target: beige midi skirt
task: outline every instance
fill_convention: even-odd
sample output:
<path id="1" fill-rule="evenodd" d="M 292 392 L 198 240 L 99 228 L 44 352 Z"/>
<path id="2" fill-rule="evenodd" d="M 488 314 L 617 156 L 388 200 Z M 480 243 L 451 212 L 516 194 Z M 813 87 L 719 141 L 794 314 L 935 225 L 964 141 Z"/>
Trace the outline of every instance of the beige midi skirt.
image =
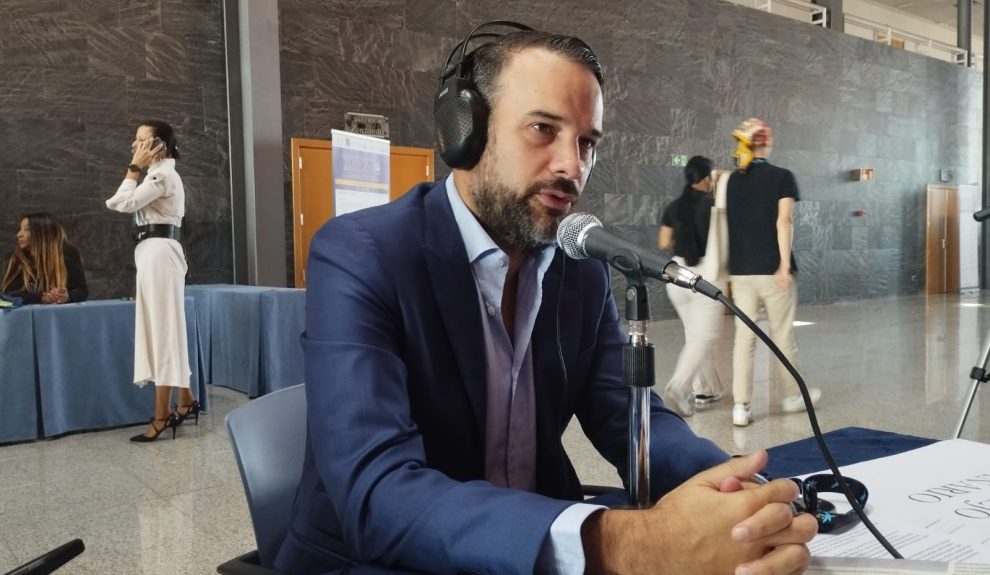
<path id="1" fill-rule="evenodd" d="M 140 386 L 150 382 L 158 386 L 190 387 L 190 374 L 184 300 L 185 276 L 188 268 L 182 246 L 175 240 L 163 238 L 150 238 L 139 243 L 135 248 L 136 280 L 134 383 Z"/>

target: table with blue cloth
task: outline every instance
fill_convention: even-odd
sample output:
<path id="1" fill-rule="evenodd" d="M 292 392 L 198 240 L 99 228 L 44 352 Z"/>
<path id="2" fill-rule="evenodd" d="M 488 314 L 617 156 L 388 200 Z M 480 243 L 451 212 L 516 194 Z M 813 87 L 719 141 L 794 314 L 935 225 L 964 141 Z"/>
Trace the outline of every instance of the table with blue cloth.
<path id="1" fill-rule="evenodd" d="M 195 299 L 198 315 L 204 373 L 209 383 L 235 389 L 254 397 L 303 382 L 303 365 L 300 338 L 304 323 L 305 291 L 301 289 L 235 285 L 188 285 L 185 293 Z"/>
<path id="2" fill-rule="evenodd" d="M 261 359 L 259 388 L 261 393 L 267 393 L 299 384 L 304 382 L 304 370 L 303 353 L 300 339 L 305 323 L 305 290 L 288 288 L 276 288 L 261 294 Z"/>
<path id="3" fill-rule="evenodd" d="M 847 427 L 822 434 L 830 451 L 839 467 L 889 456 L 926 446 L 938 440 L 885 431 L 856 427 Z M 774 478 L 793 477 L 827 469 L 827 464 L 814 437 L 768 448 L 769 461 L 765 471 L 768 476 Z"/>
<path id="4" fill-rule="evenodd" d="M 33 333 L 33 317 L 30 306 L 0 312 L 0 443 L 35 439 L 38 435 L 37 398 L 37 375 Z"/>
<path id="5" fill-rule="evenodd" d="M 0 443 L 55 436 L 69 432 L 136 424 L 148 421 L 154 409 L 154 386 L 150 384 L 140 388 L 133 384 L 135 305 L 133 301 L 95 300 L 86 302 L 60 305 L 33 305 L 3 312 L 0 316 L 0 345 L 4 346 L 3 360 L 0 364 Z M 185 303 L 192 392 L 208 412 L 209 399 L 201 373 L 197 318 L 194 299 L 187 297 Z"/>

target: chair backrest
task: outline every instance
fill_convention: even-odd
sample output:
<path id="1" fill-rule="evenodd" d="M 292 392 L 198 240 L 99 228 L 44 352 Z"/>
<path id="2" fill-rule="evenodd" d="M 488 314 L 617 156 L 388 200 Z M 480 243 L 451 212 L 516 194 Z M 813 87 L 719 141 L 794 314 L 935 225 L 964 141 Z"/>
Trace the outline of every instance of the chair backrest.
<path id="1" fill-rule="evenodd" d="M 261 564 L 271 567 L 288 530 L 294 497 L 302 474 L 307 430 L 305 385 L 299 384 L 257 398 L 231 412 L 225 420 L 242 480 L 253 525 Z"/>

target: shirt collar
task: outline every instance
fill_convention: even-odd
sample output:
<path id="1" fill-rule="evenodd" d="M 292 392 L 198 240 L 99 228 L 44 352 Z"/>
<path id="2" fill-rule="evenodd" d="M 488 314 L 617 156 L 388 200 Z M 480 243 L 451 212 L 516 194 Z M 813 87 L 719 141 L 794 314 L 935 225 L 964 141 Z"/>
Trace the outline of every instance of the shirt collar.
<path id="1" fill-rule="evenodd" d="M 453 174 L 449 174 L 445 183 L 448 199 L 451 205 L 456 222 L 467 252 L 469 262 L 474 263 L 488 253 L 500 250 L 463 201 L 455 186 Z"/>
<path id="2" fill-rule="evenodd" d="M 148 168 L 148 174 L 152 174 L 168 170 L 174 170 L 175 162 L 176 162 L 174 158 L 166 158 L 152 164 Z"/>
<path id="3" fill-rule="evenodd" d="M 447 177 L 445 183 L 446 191 L 456 222 L 467 252 L 469 262 L 474 263 L 493 252 L 501 252 L 501 248 L 496 244 L 464 202 L 455 186 L 453 174 Z M 540 254 L 552 253 L 554 246 L 550 244 L 541 250 L 536 250 Z"/>

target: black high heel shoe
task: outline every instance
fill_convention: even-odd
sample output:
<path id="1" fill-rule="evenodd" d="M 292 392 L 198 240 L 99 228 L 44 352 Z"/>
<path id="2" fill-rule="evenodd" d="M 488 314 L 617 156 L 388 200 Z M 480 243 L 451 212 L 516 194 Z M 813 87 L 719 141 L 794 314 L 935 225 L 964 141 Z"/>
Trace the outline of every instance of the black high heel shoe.
<path id="1" fill-rule="evenodd" d="M 168 417 L 163 419 L 151 418 L 151 424 L 156 433 L 152 436 L 148 436 L 141 434 L 131 437 L 129 441 L 142 443 L 155 441 L 166 429 L 171 428 L 172 430 L 172 439 L 175 440 L 176 428 L 178 424 L 174 413 L 170 413 Z M 159 429 L 155 424 L 156 421 L 163 421 L 166 423 Z"/>
<path id="2" fill-rule="evenodd" d="M 198 417 L 202 407 L 198 401 L 194 400 L 190 405 L 178 405 L 173 413 L 176 420 L 175 426 L 181 425 L 185 420 L 193 415 L 195 424 L 198 425 Z M 179 413 L 179 409 L 186 409 L 185 413 Z"/>

